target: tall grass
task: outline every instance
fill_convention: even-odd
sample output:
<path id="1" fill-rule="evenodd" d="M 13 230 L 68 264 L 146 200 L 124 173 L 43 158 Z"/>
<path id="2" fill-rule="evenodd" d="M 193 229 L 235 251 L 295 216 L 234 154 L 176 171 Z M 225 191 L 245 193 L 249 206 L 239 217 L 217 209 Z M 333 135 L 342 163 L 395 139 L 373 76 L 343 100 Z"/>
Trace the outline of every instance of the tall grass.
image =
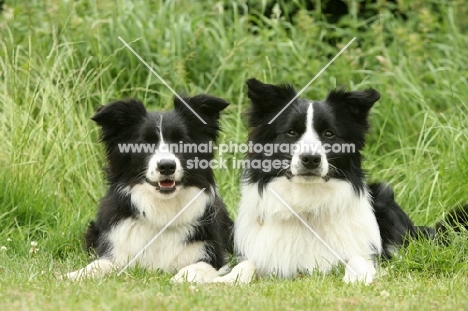
<path id="1" fill-rule="evenodd" d="M 358 39 L 303 93 L 306 98 L 323 99 L 329 90 L 337 86 L 345 86 L 352 89 L 376 88 L 383 96 L 373 109 L 365 163 L 370 180 L 386 181 L 395 188 L 397 199 L 417 224 L 431 225 L 453 206 L 468 200 L 467 186 L 468 166 L 468 53 L 468 24 L 464 16 L 467 10 L 463 1 L 401 1 L 401 9 L 408 15 L 406 20 L 392 15 L 386 5 L 379 6 L 380 14 L 366 20 L 353 13 L 336 24 L 329 24 L 315 12 L 299 11 L 291 23 L 283 18 L 265 16 L 236 2 L 196 1 L 131 1 L 121 0 L 89 1 L 32 0 L 27 2 L 11 1 L 0 19 L 0 243 L 8 249 L 0 252 L 0 279 L 11 285 L 30 280 L 49 284 L 46 297 L 28 286 L 34 299 L 41 301 L 57 290 L 67 292 L 63 287 L 53 285 L 53 273 L 83 265 L 88 259 L 81 247 L 83 230 L 95 213 L 98 203 L 106 188 L 102 171 L 104 164 L 97 128 L 89 118 L 98 106 L 122 97 L 141 98 L 149 109 L 171 109 L 173 95 L 117 38 L 122 36 L 176 91 L 191 94 L 206 92 L 227 99 L 231 104 L 222 117 L 221 142 L 245 142 L 247 131 L 242 114 L 248 107 L 244 80 L 253 76 L 272 83 L 292 83 L 299 91 L 353 36 Z M 443 293 L 444 283 L 461 290 L 461 282 L 467 278 L 467 270 L 460 265 L 467 260 L 466 240 L 460 239 L 450 248 L 438 248 L 429 242 L 414 245 L 388 268 L 388 273 L 402 289 L 391 294 L 402 295 L 425 282 L 436 282 L 437 293 Z M 301 292 L 314 281 L 303 280 L 296 283 L 274 281 L 256 285 L 253 291 L 236 289 L 233 298 L 249 295 L 262 306 L 273 306 L 257 295 L 274 296 L 273 301 L 280 303 L 289 290 Z M 231 169 L 215 171 L 220 191 L 234 217 L 239 199 L 239 170 Z M 418 271 L 450 273 L 448 279 L 436 280 L 419 275 L 406 287 L 405 276 Z M 135 276 L 148 286 L 157 286 L 163 293 L 175 289 L 163 285 L 167 277 L 155 276 L 156 285 L 143 273 Z M 318 278 L 313 285 L 323 287 L 333 294 L 340 278 L 337 274 L 328 286 L 326 279 Z M 373 291 L 345 289 L 349 295 L 374 295 Z M 30 255 L 29 242 L 39 240 L 39 253 Z M 177 288 L 177 295 L 191 295 L 190 287 Z M 109 286 L 115 289 L 123 285 L 111 278 Z M 333 296 L 327 296 L 321 306 L 330 306 Z M 223 157 L 240 159 L 243 155 L 230 153 Z M 462 278 L 453 284 L 448 281 L 454 274 Z M 23 301 L 19 306 L 31 306 L 18 297 L 10 301 Z M 58 307 L 62 304 L 53 298 L 51 305 Z M 192 302 L 194 306 L 209 307 L 201 302 Z M 86 287 L 78 287 L 85 296 Z M 418 305 L 413 299 L 407 306 Z M 341 306 L 351 306 L 345 299 Z M 41 276 L 41 269 L 50 277 Z M 140 290 L 145 290 L 126 279 Z"/>

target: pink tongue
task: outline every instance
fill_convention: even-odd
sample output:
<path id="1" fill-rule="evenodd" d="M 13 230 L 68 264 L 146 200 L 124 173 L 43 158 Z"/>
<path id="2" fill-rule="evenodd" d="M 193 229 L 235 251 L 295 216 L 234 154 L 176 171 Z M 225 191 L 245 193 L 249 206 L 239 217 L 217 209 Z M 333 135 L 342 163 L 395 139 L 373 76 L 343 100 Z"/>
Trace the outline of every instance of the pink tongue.
<path id="1" fill-rule="evenodd" d="M 175 184 L 175 182 L 173 181 L 166 180 L 164 181 L 160 181 L 159 185 L 160 185 L 161 188 L 172 188 Z"/>

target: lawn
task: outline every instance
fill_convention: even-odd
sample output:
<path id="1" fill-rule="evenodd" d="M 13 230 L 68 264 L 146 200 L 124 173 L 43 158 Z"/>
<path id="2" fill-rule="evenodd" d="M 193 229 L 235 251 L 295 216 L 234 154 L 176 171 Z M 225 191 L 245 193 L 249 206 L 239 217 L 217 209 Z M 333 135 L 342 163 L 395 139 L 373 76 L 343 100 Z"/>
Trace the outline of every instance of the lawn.
<path id="1" fill-rule="evenodd" d="M 97 126 L 89 119 L 96 108 L 113 100 L 125 97 L 139 98 L 151 109 L 171 109 L 173 93 L 119 41 L 119 35 L 176 91 L 192 95 L 205 92 L 224 98 L 231 103 L 221 118 L 223 130 L 219 141 L 245 142 L 247 134 L 243 113 L 248 107 L 245 80 L 252 76 L 271 83 L 291 83 L 300 91 L 353 37 L 357 39 L 304 92 L 304 98 L 321 99 L 334 87 L 344 86 L 353 89 L 376 88 L 381 94 L 381 99 L 373 109 L 365 163 L 370 181 L 386 181 L 394 187 L 398 201 L 418 225 L 432 225 L 454 206 L 468 201 L 468 32 L 468 8 L 464 1 L 398 1 L 400 14 L 392 14 L 392 4 L 375 5 L 374 14 L 359 14 L 358 1 L 347 1 L 352 12 L 335 23 L 328 23 L 318 10 L 299 10 L 290 20 L 275 8 L 273 16 L 262 16 L 260 5 L 246 6 L 235 2 L 138 0 L 33 0 L 25 1 L 8 1 L 0 18 L 0 310 L 125 310 L 273 310 L 319 309 L 342 310 L 380 309 L 457 310 L 468 309 L 468 233 L 452 237 L 453 243 L 445 247 L 430 241 L 413 242 L 391 262 L 382 264 L 381 275 L 371 286 L 345 284 L 341 281 L 343 267 L 326 276 L 315 275 L 292 280 L 262 279 L 245 286 L 170 284 L 170 275 L 136 269 L 128 270 L 124 275 L 73 283 L 58 280 L 57 275 L 84 266 L 90 260 L 83 248 L 83 233 L 105 191 L 103 154 Z M 240 170 L 232 168 L 215 171 L 220 192 L 234 218 L 239 197 Z M 223 154 L 226 159 L 242 158 L 241 154 Z"/>

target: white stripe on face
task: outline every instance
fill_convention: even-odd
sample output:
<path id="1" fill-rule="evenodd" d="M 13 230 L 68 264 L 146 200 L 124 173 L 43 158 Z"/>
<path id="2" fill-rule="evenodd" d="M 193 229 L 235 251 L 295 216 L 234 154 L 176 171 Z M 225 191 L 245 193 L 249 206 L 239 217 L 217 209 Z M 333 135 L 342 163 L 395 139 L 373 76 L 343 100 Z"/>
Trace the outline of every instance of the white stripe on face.
<path id="1" fill-rule="evenodd" d="M 301 138 L 300 141 L 302 141 L 305 143 L 320 143 L 320 140 L 318 135 L 313 128 L 313 116 L 314 112 L 313 108 L 313 104 L 312 101 L 309 105 L 307 112 L 306 123 L 306 131 Z"/>
<path id="2" fill-rule="evenodd" d="M 175 154 L 171 152 L 170 147 L 164 140 L 163 135 L 163 128 L 162 124 L 163 120 L 163 116 L 161 116 L 159 128 L 159 132 L 160 140 L 158 147 L 156 151 L 149 160 L 148 165 L 148 169 L 146 175 L 146 177 L 152 181 L 158 181 L 167 178 L 167 176 L 163 176 L 159 173 L 158 169 L 158 165 L 161 160 L 172 160 L 176 162 L 176 170 L 174 176 L 174 180 L 179 181 L 182 177 L 183 173 L 183 169 L 180 161 Z"/>
<path id="3" fill-rule="evenodd" d="M 162 124 L 163 120 L 163 116 L 161 115 L 160 123 L 159 127 L 159 131 L 160 141 L 158 147 L 157 153 L 167 154 L 171 154 L 172 156 L 170 157 L 174 157 L 176 156 L 172 154 L 169 149 L 170 146 L 165 143 L 163 136 L 163 128 Z"/>
<path id="4" fill-rule="evenodd" d="M 162 124 L 163 120 L 163 116 L 161 115 L 160 123 L 159 127 L 160 135 L 160 146 L 166 144 L 164 143 L 163 134 L 163 129 Z"/>
<path id="5" fill-rule="evenodd" d="M 299 173 L 303 167 L 301 161 L 301 155 L 306 154 L 320 154 L 321 156 L 320 174 L 323 176 L 327 174 L 328 170 L 328 163 L 326 155 L 322 149 L 322 145 L 319 134 L 315 130 L 313 126 L 313 119 L 314 115 L 313 102 L 310 102 L 307 111 L 305 128 L 306 130 L 296 143 L 293 150 L 294 150 L 293 156 L 291 162 L 291 171 L 293 175 Z"/>
<path id="6" fill-rule="evenodd" d="M 307 111 L 305 128 L 307 129 L 297 142 L 297 147 L 296 145 L 295 153 L 304 154 L 317 153 L 321 153 L 321 144 L 319 136 L 313 127 L 313 119 L 314 113 L 313 104 L 314 103 L 310 102 Z"/>

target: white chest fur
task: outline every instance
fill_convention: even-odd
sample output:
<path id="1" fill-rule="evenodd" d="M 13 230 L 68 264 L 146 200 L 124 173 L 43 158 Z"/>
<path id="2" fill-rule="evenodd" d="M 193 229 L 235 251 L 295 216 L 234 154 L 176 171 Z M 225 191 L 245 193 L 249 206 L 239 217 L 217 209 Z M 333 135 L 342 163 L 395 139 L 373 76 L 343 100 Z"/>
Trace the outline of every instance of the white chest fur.
<path id="1" fill-rule="evenodd" d="M 325 273 L 341 261 L 337 254 L 345 261 L 354 256 L 370 257 L 381 250 L 380 234 L 368 195 L 357 196 L 348 182 L 333 179 L 325 183 L 293 183 L 283 177 L 269 183 L 262 196 L 258 195 L 258 184 L 244 185 L 242 192 L 242 198 L 235 228 L 235 250 L 254 263 L 260 276 L 274 274 L 283 277 L 294 277 L 298 272 L 309 273 L 316 269 Z M 278 194 L 309 226 L 304 225 L 271 190 Z M 335 254 L 319 239 L 310 230 L 314 231 L 334 250 Z"/>
<path id="2" fill-rule="evenodd" d="M 166 199 L 162 199 L 154 195 L 154 190 L 147 184 L 135 186 L 129 191 L 134 205 L 140 213 L 139 217 L 126 219 L 117 224 L 109 233 L 107 238 L 112 246 L 110 255 L 117 266 L 123 266 L 145 247 L 148 242 L 159 233 L 169 222 L 173 220 L 172 224 L 166 229 L 159 236 L 138 258 L 135 263 L 149 269 L 160 269 L 168 271 L 177 270 L 201 259 L 204 254 L 203 243 L 195 243 L 187 246 L 186 240 L 193 230 L 193 226 L 197 225 L 197 219 L 202 216 L 211 197 L 203 192 L 175 219 L 174 218 L 201 190 L 195 187 L 182 189 L 177 196 Z"/>

